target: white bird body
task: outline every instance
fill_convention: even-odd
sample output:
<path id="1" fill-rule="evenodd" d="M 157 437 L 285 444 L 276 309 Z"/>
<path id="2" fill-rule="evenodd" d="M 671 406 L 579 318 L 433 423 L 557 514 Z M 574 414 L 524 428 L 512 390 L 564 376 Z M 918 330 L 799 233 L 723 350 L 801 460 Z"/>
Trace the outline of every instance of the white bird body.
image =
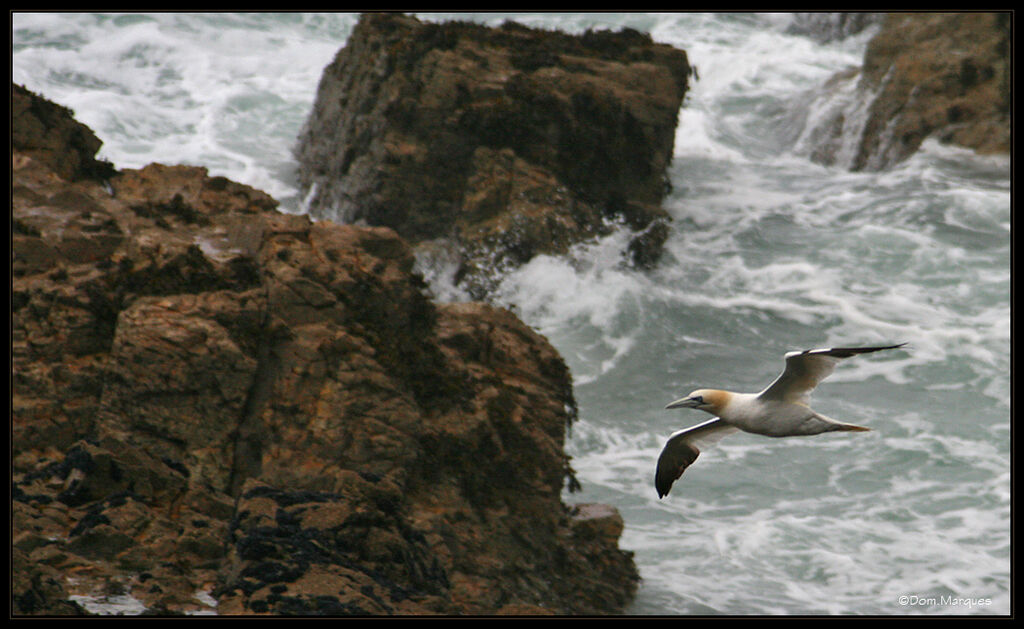
<path id="1" fill-rule="evenodd" d="M 666 408 L 695 408 L 718 416 L 713 419 L 672 434 L 659 457 L 655 479 L 656 488 L 660 497 L 667 495 L 673 483 L 698 456 L 702 447 L 709 446 L 730 433 L 741 431 L 772 437 L 804 436 L 834 431 L 869 431 L 866 427 L 840 422 L 815 412 L 809 405 L 809 394 L 821 380 L 830 375 L 840 360 L 858 354 L 898 348 L 903 344 L 879 347 L 816 349 L 786 353 L 786 368 L 776 380 L 760 393 L 738 393 L 715 389 L 698 389 L 687 396 L 669 404 Z"/>
<path id="2" fill-rule="evenodd" d="M 869 430 L 869 429 L 841 423 L 819 414 L 804 403 L 762 398 L 761 394 L 739 393 L 714 390 L 702 390 L 704 399 L 713 391 L 722 402 L 704 409 L 719 417 L 722 421 L 742 431 L 772 437 L 779 437 L 811 435 L 832 430 Z"/>

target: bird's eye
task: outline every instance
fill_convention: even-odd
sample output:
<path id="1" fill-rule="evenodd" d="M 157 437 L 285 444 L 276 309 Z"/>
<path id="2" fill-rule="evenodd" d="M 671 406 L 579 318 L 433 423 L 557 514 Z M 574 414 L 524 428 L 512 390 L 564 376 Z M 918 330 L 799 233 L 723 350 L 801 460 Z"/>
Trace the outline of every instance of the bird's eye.
<path id="1" fill-rule="evenodd" d="M 697 403 L 702 404 L 704 403 L 703 397 L 701 396 L 694 396 L 694 398 L 693 398 Z"/>

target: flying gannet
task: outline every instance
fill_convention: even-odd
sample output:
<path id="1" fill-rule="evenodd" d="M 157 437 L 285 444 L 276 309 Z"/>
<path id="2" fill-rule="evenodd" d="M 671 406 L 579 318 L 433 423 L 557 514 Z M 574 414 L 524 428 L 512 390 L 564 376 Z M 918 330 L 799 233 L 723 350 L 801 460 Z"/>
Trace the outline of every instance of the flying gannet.
<path id="1" fill-rule="evenodd" d="M 786 366 L 781 375 L 760 393 L 740 393 L 711 389 L 699 389 L 667 405 L 665 409 L 696 408 L 718 416 L 710 420 L 674 433 L 668 439 L 658 459 L 655 478 L 655 486 L 660 499 L 668 494 L 672 485 L 699 456 L 698 446 L 705 447 L 738 430 L 773 437 L 805 436 L 834 431 L 869 431 L 866 427 L 840 422 L 817 413 L 809 407 L 810 392 L 833 371 L 839 360 L 856 355 L 901 347 L 906 344 L 853 348 L 814 349 L 785 353 Z"/>

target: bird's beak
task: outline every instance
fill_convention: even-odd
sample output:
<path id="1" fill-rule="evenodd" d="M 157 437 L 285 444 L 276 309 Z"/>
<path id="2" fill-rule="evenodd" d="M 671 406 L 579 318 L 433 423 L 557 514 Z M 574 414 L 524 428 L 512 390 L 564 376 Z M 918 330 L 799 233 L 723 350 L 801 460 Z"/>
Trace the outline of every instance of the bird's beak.
<path id="1" fill-rule="evenodd" d="M 665 407 L 666 409 L 685 408 L 694 408 L 698 406 L 699 402 L 693 398 L 687 397 L 672 402 Z"/>

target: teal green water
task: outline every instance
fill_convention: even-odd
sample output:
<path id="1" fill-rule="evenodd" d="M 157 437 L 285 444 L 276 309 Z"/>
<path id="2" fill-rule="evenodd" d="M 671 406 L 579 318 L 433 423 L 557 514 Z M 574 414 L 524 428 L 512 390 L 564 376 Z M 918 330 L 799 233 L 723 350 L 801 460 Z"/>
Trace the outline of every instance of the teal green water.
<path id="1" fill-rule="evenodd" d="M 627 521 L 621 545 L 633 551 L 643 579 L 632 614 L 1007 614 L 1010 607 L 1010 183 L 1008 162 L 929 143 L 914 158 L 885 173 L 852 173 L 811 163 L 806 138 L 825 96 L 817 89 L 834 73 L 860 63 L 867 35 L 827 45 L 785 34 L 786 14 L 594 14 L 516 15 L 530 25 L 571 30 L 629 25 L 687 50 L 700 75 L 681 112 L 667 206 L 675 219 L 664 262 L 652 273 L 633 272 L 620 264 L 624 233 L 579 247 L 569 258 L 538 258 L 503 282 L 499 298 L 551 339 L 573 370 L 580 413 L 568 446 L 584 490 L 565 499 L 613 503 Z M 299 211 L 291 149 L 313 99 L 321 71 L 344 42 L 356 18 L 347 14 L 171 14 L 106 16 L 46 13 L 13 15 L 13 80 L 71 107 L 106 142 L 100 154 L 123 168 L 154 162 L 195 164 L 271 192 L 289 211 Z M 668 433 L 706 418 L 697 411 L 663 411 L 664 404 L 702 385 L 757 392 L 776 376 L 788 349 L 907 341 L 906 350 L 850 359 L 815 392 L 814 408 L 837 419 L 870 426 L 873 432 L 781 440 L 735 434 L 702 454 L 665 500 L 658 500 L 652 481 L 655 458 Z M 506 14 L 459 15 L 498 24 Z"/>

